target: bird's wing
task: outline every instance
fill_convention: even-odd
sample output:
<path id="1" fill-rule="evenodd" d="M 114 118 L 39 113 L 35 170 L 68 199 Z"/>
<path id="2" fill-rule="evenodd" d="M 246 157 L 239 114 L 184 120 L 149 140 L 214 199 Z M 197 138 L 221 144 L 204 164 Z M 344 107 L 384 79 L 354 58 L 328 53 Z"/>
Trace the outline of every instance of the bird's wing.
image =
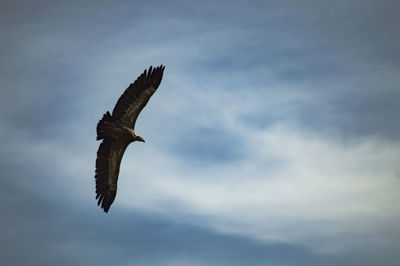
<path id="1" fill-rule="evenodd" d="M 158 67 L 154 68 L 150 67 L 148 71 L 146 70 L 137 78 L 135 82 L 130 85 L 121 96 L 118 101 L 112 112 L 112 117 L 122 125 L 134 128 L 136 120 L 138 116 L 141 111 L 145 106 L 153 94 L 157 89 L 162 79 L 164 68 L 163 64 Z"/>
<path id="2" fill-rule="evenodd" d="M 96 182 L 96 198 L 98 201 L 98 205 L 101 205 L 105 212 L 107 213 L 116 196 L 118 175 L 121 161 L 125 150 L 129 143 L 124 143 L 108 140 L 110 139 L 104 139 L 100 145 L 97 153 L 96 166 L 96 172 L 95 176 Z"/>

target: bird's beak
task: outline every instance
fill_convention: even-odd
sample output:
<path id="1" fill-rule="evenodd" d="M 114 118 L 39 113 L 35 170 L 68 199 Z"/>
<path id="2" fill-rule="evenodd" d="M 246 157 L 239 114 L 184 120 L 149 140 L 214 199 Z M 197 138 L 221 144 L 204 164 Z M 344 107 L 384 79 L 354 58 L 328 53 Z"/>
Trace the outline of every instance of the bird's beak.
<path id="1" fill-rule="evenodd" d="M 136 138 L 137 141 L 145 142 L 145 141 L 141 136 L 137 136 L 137 140 Z"/>

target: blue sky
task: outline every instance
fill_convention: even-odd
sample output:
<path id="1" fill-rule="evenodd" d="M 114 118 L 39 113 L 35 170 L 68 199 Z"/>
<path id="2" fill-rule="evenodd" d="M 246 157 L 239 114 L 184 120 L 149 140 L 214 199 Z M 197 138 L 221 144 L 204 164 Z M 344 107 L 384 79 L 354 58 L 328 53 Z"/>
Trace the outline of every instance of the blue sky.
<path id="1" fill-rule="evenodd" d="M 0 28 L 2 33 L 0 71 L 0 123 L 1 151 L 0 207 L 3 215 L 0 224 L 0 256 L 6 265 L 188 265 L 399 265 L 400 239 L 400 137 L 399 103 L 400 99 L 400 40 L 399 1 L 287 1 L 117 1 L 59 1 L 1 1 L 0 6 Z M 104 112 L 112 109 L 124 89 L 148 66 L 166 64 L 164 78 L 159 89 L 139 117 L 135 129 L 147 142 L 130 145 L 122 161 L 117 198 L 106 216 L 96 204 L 94 189 L 94 164 L 98 144 L 95 140 L 95 127 Z"/>

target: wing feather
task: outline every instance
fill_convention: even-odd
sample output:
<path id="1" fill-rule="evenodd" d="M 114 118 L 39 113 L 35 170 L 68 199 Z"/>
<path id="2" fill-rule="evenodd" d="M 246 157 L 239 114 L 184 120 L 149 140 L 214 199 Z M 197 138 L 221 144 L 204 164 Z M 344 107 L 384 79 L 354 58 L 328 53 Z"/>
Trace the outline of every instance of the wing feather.
<path id="1" fill-rule="evenodd" d="M 141 111 L 145 106 L 151 97 L 157 89 L 162 79 L 163 73 L 165 66 L 161 65 L 158 67 L 154 68 L 151 66 L 148 71 L 146 70 L 129 86 L 121 96 L 118 101 L 112 112 L 112 117 L 122 125 L 130 127 L 134 129 L 135 124 L 138 116 Z"/>
<path id="2" fill-rule="evenodd" d="M 115 198 L 117 189 L 117 183 L 119 171 L 121 160 L 128 144 L 111 140 L 106 138 L 102 142 L 99 147 L 97 154 L 96 165 L 96 172 L 95 176 L 96 184 L 96 198 L 98 201 L 98 205 L 102 205 L 101 206 L 107 214 L 109 209 Z"/>

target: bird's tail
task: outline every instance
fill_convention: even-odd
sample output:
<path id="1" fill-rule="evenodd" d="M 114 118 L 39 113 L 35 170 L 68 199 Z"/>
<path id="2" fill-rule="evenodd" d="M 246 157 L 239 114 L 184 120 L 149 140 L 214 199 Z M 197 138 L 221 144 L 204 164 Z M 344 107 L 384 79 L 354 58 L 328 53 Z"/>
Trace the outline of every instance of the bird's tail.
<path id="1" fill-rule="evenodd" d="M 113 120 L 111 114 L 107 111 L 103 116 L 101 120 L 98 122 L 96 130 L 97 130 L 97 136 L 96 140 L 100 140 L 104 138 L 105 138 L 104 132 L 105 122 L 112 122 Z"/>

